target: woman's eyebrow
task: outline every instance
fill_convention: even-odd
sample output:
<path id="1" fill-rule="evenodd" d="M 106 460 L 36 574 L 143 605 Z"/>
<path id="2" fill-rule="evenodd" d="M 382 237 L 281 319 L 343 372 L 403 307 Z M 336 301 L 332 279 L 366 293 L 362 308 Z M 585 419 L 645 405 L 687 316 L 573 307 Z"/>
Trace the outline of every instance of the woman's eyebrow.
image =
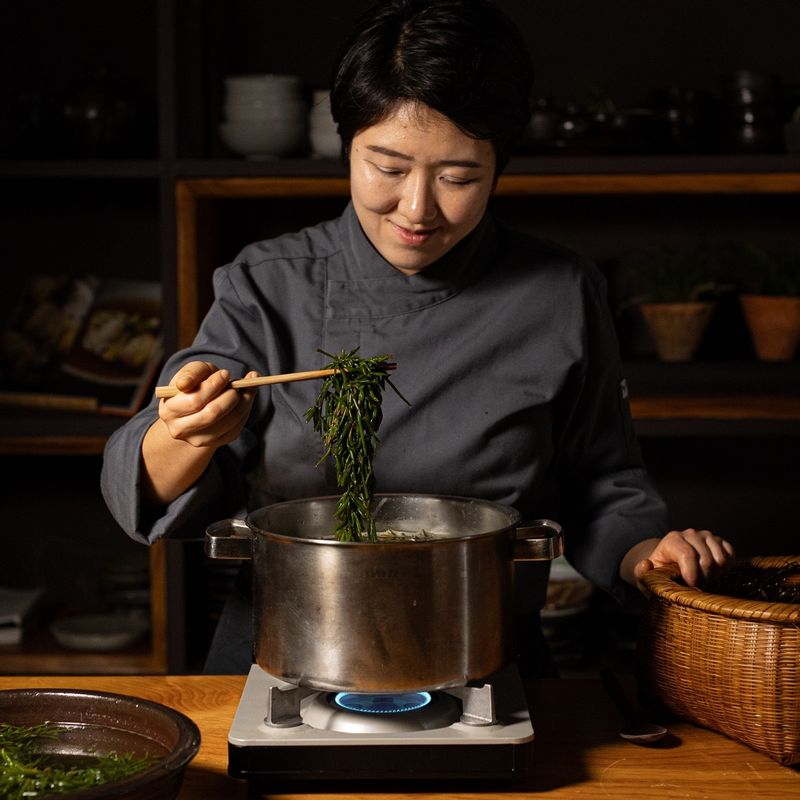
<path id="1" fill-rule="evenodd" d="M 412 162 L 414 161 L 413 156 L 378 145 L 367 145 L 366 149 L 374 152 Z M 473 160 L 445 159 L 436 163 L 441 166 L 454 166 L 468 168 L 479 168 L 483 166 L 482 164 Z"/>

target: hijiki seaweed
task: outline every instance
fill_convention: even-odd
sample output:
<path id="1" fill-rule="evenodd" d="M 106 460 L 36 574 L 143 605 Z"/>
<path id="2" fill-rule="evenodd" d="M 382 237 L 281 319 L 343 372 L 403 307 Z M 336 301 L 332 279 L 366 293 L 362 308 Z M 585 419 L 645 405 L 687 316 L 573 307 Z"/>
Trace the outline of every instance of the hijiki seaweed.
<path id="1" fill-rule="evenodd" d="M 765 569 L 749 567 L 734 567 L 725 572 L 713 587 L 715 592 L 743 599 L 787 603 L 800 603 L 800 567 L 794 563 L 781 567 Z"/>
<path id="2" fill-rule="evenodd" d="M 324 446 L 324 452 L 318 463 L 322 463 L 329 457 L 333 458 L 337 483 L 341 491 L 335 513 L 337 521 L 333 536 L 340 541 L 378 541 L 376 526 L 371 510 L 375 484 L 373 462 L 379 439 L 377 434 L 382 418 L 382 395 L 386 385 L 390 386 L 404 402 L 409 403 L 388 378 L 388 370 L 394 367 L 386 354 L 368 358 L 360 358 L 355 350 L 334 355 L 320 351 L 331 360 L 325 368 L 337 370 L 334 374 L 325 378 L 315 403 L 306 413 L 306 418 L 320 435 Z"/>
<path id="3" fill-rule="evenodd" d="M 65 729 L 61 726 L 49 723 L 27 726 L 0 723 L 0 798 L 9 799 L 47 797 L 93 787 L 128 777 L 155 763 L 155 757 L 148 756 L 140 757 L 130 753 L 120 754 L 113 753 L 81 756 L 68 756 L 43 752 L 42 742 L 60 737 Z"/>

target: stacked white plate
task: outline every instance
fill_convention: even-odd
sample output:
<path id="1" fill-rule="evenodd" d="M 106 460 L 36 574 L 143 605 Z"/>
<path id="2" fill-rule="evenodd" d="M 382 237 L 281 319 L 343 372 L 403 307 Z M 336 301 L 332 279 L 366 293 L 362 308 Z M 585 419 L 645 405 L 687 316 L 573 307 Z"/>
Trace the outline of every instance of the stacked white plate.
<path id="1" fill-rule="evenodd" d="M 220 138 L 231 151 L 251 159 L 267 159 L 285 157 L 298 153 L 307 147 L 308 125 L 308 107 L 303 97 L 300 77 L 293 75 L 253 74 L 226 77 L 225 82 L 225 93 L 223 109 L 224 121 L 219 125 Z"/>
<path id="2" fill-rule="evenodd" d="M 313 156 L 329 158 L 338 157 L 341 151 L 341 142 L 336 125 L 332 117 L 330 107 L 330 99 L 328 90 L 314 90 L 311 109 L 309 113 L 309 136 Z"/>

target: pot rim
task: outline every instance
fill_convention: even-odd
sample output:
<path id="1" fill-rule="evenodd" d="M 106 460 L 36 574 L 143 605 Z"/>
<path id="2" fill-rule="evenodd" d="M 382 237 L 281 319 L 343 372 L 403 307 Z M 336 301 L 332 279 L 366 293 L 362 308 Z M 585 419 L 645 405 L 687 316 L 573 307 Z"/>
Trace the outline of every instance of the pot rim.
<path id="1" fill-rule="evenodd" d="M 485 499 L 455 495 L 443 495 L 426 493 L 380 492 L 373 495 L 373 506 L 384 498 L 419 498 L 423 500 L 441 500 L 466 504 L 478 504 L 496 511 L 507 516 L 508 520 L 506 525 L 486 531 L 467 533 L 428 540 L 373 541 L 340 541 L 336 539 L 325 539 L 287 534 L 261 528 L 252 521 L 253 516 L 268 509 L 319 502 L 331 503 L 338 501 L 340 495 L 327 495 L 285 500 L 263 506 L 248 513 L 245 518 L 246 525 L 253 534 L 276 539 L 315 545 L 343 547 L 360 547 L 405 548 L 411 546 L 428 545 L 443 546 L 454 543 L 486 537 L 494 537 L 517 528 L 521 523 L 521 515 L 516 509 L 508 505 Z"/>

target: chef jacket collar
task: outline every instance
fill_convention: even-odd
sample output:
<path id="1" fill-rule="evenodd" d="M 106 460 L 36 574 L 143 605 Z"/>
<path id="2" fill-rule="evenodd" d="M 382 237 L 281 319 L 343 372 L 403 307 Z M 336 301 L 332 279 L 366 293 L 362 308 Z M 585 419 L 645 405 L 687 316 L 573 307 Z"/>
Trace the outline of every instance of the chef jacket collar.
<path id="1" fill-rule="evenodd" d="M 367 317 L 392 316 L 424 308 L 446 300 L 476 279 L 487 262 L 486 252 L 494 246 L 494 225 L 490 215 L 486 214 L 473 231 L 439 260 L 414 275 L 406 276 L 395 268 L 377 251 L 363 231 L 351 202 L 339 221 L 342 245 L 342 260 L 332 267 L 328 277 L 327 296 L 328 313 L 333 317 Z"/>

